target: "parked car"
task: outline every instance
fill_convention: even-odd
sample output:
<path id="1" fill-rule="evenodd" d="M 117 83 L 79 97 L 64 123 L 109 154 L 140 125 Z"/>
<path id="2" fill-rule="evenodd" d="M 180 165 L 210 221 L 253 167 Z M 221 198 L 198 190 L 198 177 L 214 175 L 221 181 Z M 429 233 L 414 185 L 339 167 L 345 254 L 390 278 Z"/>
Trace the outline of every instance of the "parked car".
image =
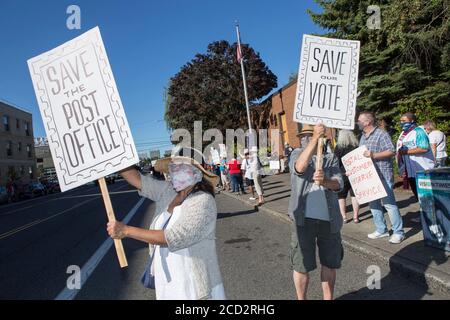
<path id="1" fill-rule="evenodd" d="M 42 196 L 48 193 L 47 192 L 47 191 L 42 183 L 38 182 L 31 182 L 27 187 L 25 191 L 25 197 L 28 198 L 33 198 L 37 196 Z"/>
<path id="2" fill-rule="evenodd" d="M 115 173 L 105 176 L 105 180 L 107 184 L 111 184 L 115 183 L 116 179 L 118 179 L 118 174 L 116 173 Z M 99 185 L 98 180 L 95 180 L 95 185 L 97 186 Z"/>
<path id="3" fill-rule="evenodd" d="M 47 181 L 42 183 L 46 189 L 47 193 L 56 193 L 61 191 L 60 188 L 59 182 L 56 180 L 49 180 Z"/>
<path id="4" fill-rule="evenodd" d="M 7 191 L 6 187 L 0 186 L 0 204 L 7 203 L 11 202 L 12 200 L 10 195 Z"/>

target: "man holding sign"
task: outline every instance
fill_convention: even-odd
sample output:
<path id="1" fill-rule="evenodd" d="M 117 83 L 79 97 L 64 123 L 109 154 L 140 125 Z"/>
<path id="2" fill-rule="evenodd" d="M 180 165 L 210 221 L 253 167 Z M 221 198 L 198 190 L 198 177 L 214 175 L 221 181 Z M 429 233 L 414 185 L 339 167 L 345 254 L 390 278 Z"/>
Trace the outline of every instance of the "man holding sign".
<path id="1" fill-rule="evenodd" d="M 358 118 L 358 126 L 363 132 L 360 142 L 360 146 L 364 146 L 368 149 L 363 155 L 373 160 L 376 168 L 385 189 L 387 196 L 381 199 L 374 200 L 369 203 L 373 217 L 374 222 L 376 229 L 373 233 L 369 234 L 367 238 L 374 239 L 384 238 L 389 236 L 388 229 L 384 217 L 382 205 L 388 212 L 392 225 L 393 233 L 389 240 L 390 243 L 397 244 L 404 240 L 404 234 L 402 218 L 398 208 L 393 190 L 394 179 L 393 178 L 393 158 L 395 155 L 395 148 L 388 133 L 384 131 L 375 125 L 375 117 L 373 113 L 369 112 L 362 112 Z"/>
<path id="2" fill-rule="evenodd" d="M 320 263 L 322 267 L 321 277 L 324 299 L 332 299 L 333 295 L 336 276 L 336 269 L 340 268 L 343 255 L 340 231 L 343 224 L 343 220 L 339 210 L 337 192 L 343 188 L 343 181 L 338 160 L 333 153 L 324 153 L 323 158 L 323 169 L 316 169 L 316 163 L 319 159 L 316 155 L 319 138 L 325 133 L 325 127 L 320 124 L 314 127 L 313 133 L 304 131 L 300 133 L 302 140 L 302 146 L 291 153 L 290 161 L 291 183 L 291 195 L 289 201 L 289 214 L 294 220 L 294 229 L 292 234 L 291 255 L 294 283 L 296 288 L 298 299 L 306 299 L 306 293 L 309 281 L 309 272 L 316 269 L 316 242 L 319 251 Z"/>

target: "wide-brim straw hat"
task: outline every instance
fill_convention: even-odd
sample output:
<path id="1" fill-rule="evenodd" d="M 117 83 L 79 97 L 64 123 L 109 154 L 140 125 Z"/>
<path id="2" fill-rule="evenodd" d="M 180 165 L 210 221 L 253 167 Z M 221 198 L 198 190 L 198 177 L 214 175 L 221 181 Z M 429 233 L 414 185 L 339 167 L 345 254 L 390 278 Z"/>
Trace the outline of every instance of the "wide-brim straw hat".
<path id="1" fill-rule="evenodd" d="M 302 124 L 302 128 L 300 132 L 297 134 L 299 137 L 304 135 L 307 134 L 313 134 L 314 130 L 314 125 L 304 124 Z"/>
<path id="2" fill-rule="evenodd" d="M 194 159 L 189 157 L 181 156 L 173 156 L 157 160 L 155 164 L 154 169 L 159 172 L 165 173 L 169 173 L 169 165 L 171 162 L 178 163 L 184 163 L 192 165 L 201 170 L 203 174 L 203 178 L 209 182 L 214 188 L 219 182 L 220 178 L 213 173 L 208 171 L 198 162 Z"/>

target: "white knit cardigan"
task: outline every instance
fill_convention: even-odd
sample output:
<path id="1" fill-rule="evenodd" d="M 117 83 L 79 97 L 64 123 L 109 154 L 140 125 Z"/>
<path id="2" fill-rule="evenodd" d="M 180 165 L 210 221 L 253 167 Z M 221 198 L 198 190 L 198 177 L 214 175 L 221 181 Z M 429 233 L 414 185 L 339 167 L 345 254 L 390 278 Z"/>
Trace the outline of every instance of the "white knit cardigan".
<path id="1" fill-rule="evenodd" d="M 182 249 L 187 248 L 189 252 L 188 260 L 194 277 L 197 299 L 210 299 L 212 288 L 222 283 L 216 250 L 215 236 L 217 215 L 217 210 L 215 201 L 212 195 L 199 191 L 188 196 L 181 205 L 181 215 L 174 224 L 164 230 L 165 237 L 167 242 L 169 251 L 172 252 Z M 170 182 L 166 181 L 158 180 L 149 175 L 141 175 L 142 188 L 139 192 L 140 195 L 155 201 L 156 205 L 155 213 L 151 222 L 150 229 L 155 229 L 155 223 L 158 218 L 164 211 L 177 194 Z M 150 244 L 150 256 L 155 247 Z"/>

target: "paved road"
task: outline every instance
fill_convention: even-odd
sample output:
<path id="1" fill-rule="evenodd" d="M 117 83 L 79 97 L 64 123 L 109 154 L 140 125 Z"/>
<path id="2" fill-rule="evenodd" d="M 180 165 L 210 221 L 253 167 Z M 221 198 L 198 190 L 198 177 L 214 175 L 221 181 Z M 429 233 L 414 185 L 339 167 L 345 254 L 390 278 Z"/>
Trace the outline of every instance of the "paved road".
<path id="1" fill-rule="evenodd" d="M 66 271 L 68 265 L 84 265 L 107 237 L 104 227 L 106 220 L 102 201 L 97 187 L 87 186 L 71 192 L 7 206 L 0 207 L 0 298 L 14 299 L 21 298 L 53 299 L 64 289 L 68 275 Z M 217 230 L 217 246 L 226 292 L 229 299 L 295 299 L 295 293 L 292 282 L 288 255 L 289 251 L 290 226 L 286 221 L 266 213 L 258 212 L 239 201 L 224 195 L 217 195 L 219 215 Z M 75 299 L 154 299 L 154 292 L 143 288 L 138 282 L 147 258 L 147 248 L 145 244 L 128 239 L 123 242 L 130 266 L 125 269 L 119 269 L 114 250 L 109 250 L 77 295 Z M 336 299 L 449 299 L 441 293 L 433 293 L 397 275 L 390 274 L 387 267 L 381 266 L 381 290 L 370 290 L 366 289 L 367 267 L 376 264 L 347 250 L 342 267 L 339 272 L 336 288 Z M 122 181 L 110 186 L 112 200 L 118 218 L 123 218 L 139 200 L 138 195 Z M 137 226 L 148 226 L 155 205 L 147 199 L 137 211 L 130 224 Z M 317 271 L 312 274 L 309 298 L 321 299 L 319 276 Z M 5 233 L 13 229 L 20 230 L 10 234 Z M 30 225 L 22 230 L 17 228 Z"/>

